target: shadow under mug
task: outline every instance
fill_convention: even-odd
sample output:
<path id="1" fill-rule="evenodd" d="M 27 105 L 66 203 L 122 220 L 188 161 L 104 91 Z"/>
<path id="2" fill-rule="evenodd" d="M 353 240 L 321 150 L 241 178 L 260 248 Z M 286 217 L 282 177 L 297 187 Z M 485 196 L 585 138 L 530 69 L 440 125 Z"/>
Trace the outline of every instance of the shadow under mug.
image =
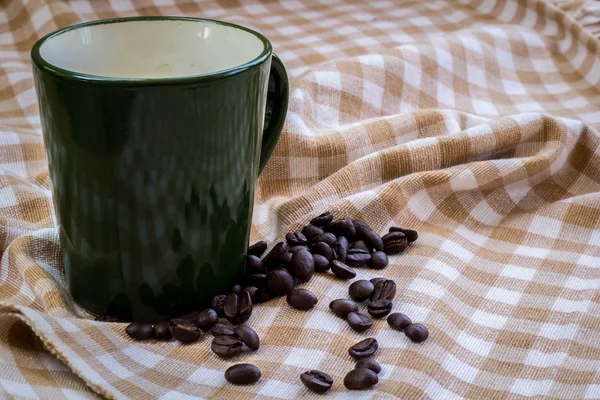
<path id="1" fill-rule="evenodd" d="M 226 291 L 241 277 L 250 231 L 255 181 L 275 147 L 286 116 L 289 90 L 286 71 L 265 36 L 244 27 L 218 21 L 180 17 L 138 17 L 96 21 L 68 27 L 41 38 L 32 49 L 33 68 L 67 281 L 74 300 L 95 314 L 115 315 L 124 320 L 154 320 L 205 307 L 214 295 Z"/>

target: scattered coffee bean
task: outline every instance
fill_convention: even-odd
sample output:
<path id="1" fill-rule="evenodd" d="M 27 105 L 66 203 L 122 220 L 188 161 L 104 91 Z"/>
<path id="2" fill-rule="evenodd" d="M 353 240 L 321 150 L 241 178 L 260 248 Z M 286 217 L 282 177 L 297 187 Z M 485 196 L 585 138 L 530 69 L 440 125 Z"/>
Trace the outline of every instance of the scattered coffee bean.
<path id="1" fill-rule="evenodd" d="M 280 295 L 285 295 L 293 290 L 294 282 L 294 278 L 288 271 L 284 270 L 275 270 L 267 274 L 266 286 L 270 294 L 277 296 Z"/>
<path id="2" fill-rule="evenodd" d="M 372 318 L 368 315 L 358 311 L 350 312 L 346 317 L 349 325 L 352 329 L 358 332 L 362 332 L 367 330 L 372 327 L 374 322 Z"/>
<path id="3" fill-rule="evenodd" d="M 315 243 L 322 242 L 328 244 L 329 246 L 333 246 L 334 245 L 336 241 L 336 237 L 333 233 L 327 232 L 325 232 L 325 233 L 317 235 L 312 238 L 312 242 Z"/>
<path id="4" fill-rule="evenodd" d="M 271 298 L 271 296 L 266 288 L 260 288 L 256 295 L 256 301 L 259 303 L 263 303 L 270 300 Z"/>
<path id="5" fill-rule="evenodd" d="M 371 248 L 367 245 L 365 241 L 361 240 L 359 240 L 354 242 L 353 242 L 350 247 L 350 249 L 361 249 L 370 253 L 371 252 Z"/>
<path id="6" fill-rule="evenodd" d="M 225 295 L 216 295 L 218 296 L 214 296 L 211 302 L 211 308 L 216 311 L 219 316 L 222 317 L 224 316 L 223 310 L 224 302 L 227 296 Z"/>
<path id="7" fill-rule="evenodd" d="M 382 251 L 384 248 L 384 244 L 381 236 L 375 232 L 373 231 L 369 231 L 365 233 L 364 238 L 365 242 L 369 244 L 371 248 L 375 249 L 377 251 Z"/>
<path id="8" fill-rule="evenodd" d="M 350 266 L 358 267 L 366 265 L 370 262 L 371 258 L 371 254 L 367 251 L 362 249 L 352 248 L 348 250 L 346 259 L 346 263 Z"/>
<path id="9" fill-rule="evenodd" d="M 218 316 L 215 310 L 211 309 L 205 309 L 199 313 L 196 323 L 198 328 L 204 331 L 208 330 L 212 328 L 212 326 L 216 324 L 218 320 Z"/>
<path id="10" fill-rule="evenodd" d="M 330 212 L 325 212 L 312 219 L 309 224 L 319 227 L 324 227 L 328 225 L 332 222 L 333 218 L 333 214 Z"/>
<path id="11" fill-rule="evenodd" d="M 259 289 L 257 287 L 253 286 L 247 286 L 244 290 L 249 293 L 251 299 L 253 303 L 255 303 L 256 297 L 256 295 Z"/>
<path id="12" fill-rule="evenodd" d="M 154 337 L 158 340 L 169 340 L 171 337 L 171 327 L 169 321 L 161 321 L 157 323 L 153 326 L 154 332 Z"/>
<path id="13" fill-rule="evenodd" d="M 375 284 L 374 290 L 371 296 L 371 300 L 373 301 L 381 299 L 388 300 L 392 301 L 396 293 L 396 283 L 392 280 L 387 279 L 379 281 Z"/>
<path id="14" fill-rule="evenodd" d="M 346 260 L 347 254 L 349 247 L 349 243 L 347 239 L 343 236 L 341 236 L 337 238 L 335 243 L 333 247 L 337 255 L 336 259 L 344 263 Z"/>
<path id="15" fill-rule="evenodd" d="M 354 390 L 359 390 L 368 389 L 372 387 L 378 383 L 378 377 L 376 373 L 369 369 L 363 368 L 351 370 L 345 377 L 344 380 L 344 384 L 347 389 Z"/>
<path id="16" fill-rule="evenodd" d="M 248 247 L 248 254 L 251 255 L 258 257 L 261 257 L 264 253 L 268 246 L 266 242 L 264 241 L 260 241 Z"/>
<path id="17" fill-rule="evenodd" d="M 311 292 L 305 289 L 296 289 L 288 294 L 286 299 L 288 304 L 292 307 L 296 309 L 305 311 L 312 309 L 316 305 L 318 301 L 316 296 Z"/>
<path id="18" fill-rule="evenodd" d="M 218 323 L 212 327 L 211 332 L 213 336 L 235 336 L 235 333 L 233 328 L 227 325 Z"/>
<path id="19" fill-rule="evenodd" d="M 95 322 L 96 321 L 111 323 L 117 323 L 122 321 L 116 316 L 108 316 L 100 315 L 95 318 Z"/>
<path id="20" fill-rule="evenodd" d="M 360 359 L 365 358 L 372 357 L 378 349 L 378 341 L 374 338 L 367 338 L 355 344 L 349 348 L 349 352 L 350 356 L 356 359 Z"/>
<path id="21" fill-rule="evenodd" d="M 385 268 L 388 264 L 388 257 L 386 253 L 382 251 L 375 251 L 375 252 L 371 254 L 371 260 L 369 264 L 369 267 L 373 269 L 381 269 Z"/>
<path id="22" fill-rule="evenodd" d="M 266 282 L 267 276 L 266 274 L 254 274 L 249 276 L 247 280 L 250 285 L 260 288 L 262 288 L 266 286 Z"/>
<path id="23" fill-rule="evenodd" d="M 417 343 L 425 341 L 429 335 L 428 329 L 422 324 L 418 323 L 414 323 L 407 326 L 404 330 L 405 335 L 412 341 Z"/>
<path id="24" fill-rule="evenodd" d="M 384 250 L 386 254 L 391 255 L 400 253 L 405 250 L 408 245 L 407 237 L 401 232 L 392 232 L 383 236 L 382 241 L 383 239 L 384 245 Z"/>
<path id="25" fill-rule="evenodd" d="M 288 244 L 285 242 L 278 242 L 273 248 L 263 259 L 263 263 L 267 268 L 276 265 L 279 261 L 280 257 L 287 252 L 288 248 Z"/>
<path id="26" fill-rule="evenodd" d="M 241 291 L 242 290 L 241 285 L 237 284 L 235 285 L 234 285 L 230 291 L 230 293 L 232 293 L 239 294 Z"/>
<path id="27" fill-rule="evenodd" d="M 172 329 L 171 330 L 172 337 L 182 342 L 187 343 L 192 342 L 196 340 L 200 337 L 201 331 L 197 327 L 195 323 L 187 320 L 179 319 L 172 319 L 171 322 Z"/>
<path id="28" fill-rule="evenodd" d="M 232 293 L 227 296 L 224 303 L 224 314 L 228 321 L 235 325 L 237 325 L 246 322 L 250 318 L 252 311 L 252 302 L 248 292 L 242 291 L 239 295 Z"/>
<path id="29" fill-rule="evenodd" d="M 358 239 L 364 239 L 365 234 L 370 231 L 372 230 L 370 226 L 364 222 L 359 220 L 352 220 L 353 226 L 354 224 L 356 237 Z"/>
<path id="30" fill-rule="evenodd" d="M 402 331 L 408 326 L 412 323 L 411 319 L 406 315 L 402 313 L 392 313 L 394 314 L 390 314 L 387 318 L 387 321 L 390 327 L 395 330 Z"/>
<path id="31" fill-rule="evenodd" d="M 299 251 L 294 254 L 289 265 L 289 269 L 292 274 L 302 282 L 308 282 L 312 277 L 314 273 L 314 262 L 313 255 L 307 250 L 303 251 Z"/>
<path id="32" fill-rule="evenodd" d="M 136 340 L 145 340 L 150 338 L 153 333 L 153 329 L 151 324 L 138 322 L 131 322 L 126 328 L 126 333 L 131 337 Z"/>
<path id="33" fill-rule="evenodd" d="M 345 236 L 349 240 L 354 240 L 356 234 L 356 230 L 351 220 L 346 218 L 345 219 L 341 219 L 331 222 L 326 228 L 327 231 L 332 233 L 337 236 Z"/>
<path id="34" fill-rule="evenodd" d="M 364 301 L 370 297 L 374 289 L 374 285 L 370 281 L 364 280 L 359 280 L 352 283 L 349 288 L 349 295 L 351 299 L 355 301 L 360 302 Z"/>
<path id="35" fill-rule="evenodd" d="M 238 336 L 247 347 L 253 350 L 258 350 L 260 343 L 259 337 L 255 331 L 251 328 L 247 326 L 239 326 L 234 329 L 234 333 Z"/>
<path id="36" fill-rule="evenodd" d="M 349 313 L 358 311 L 358 306 L 354 301 L 347 299 L 337 299 L 332 301 L 329 305 L 329 307 L 332 311 L 337 316 L 341 318 L 346 318 Z"/>
<path id="37" fill-rule="evenodd" d="M 232 336 L 215 336 L 211 344 L 211 349 L 214 353 L 223 358 L 229 358 L 233 357 L 238 354 L 241 350 L 242 346 L 242 342 L 239 338 Z"/>
<path id="38" fill-rule="evenodd" d="M 323 372 L 316 370 L 310 370 L 300 375 L 300 378 L 303 384 L 309 389 L 315 392 L 320 393 L 324 393 L 328 391 L 332 386 L 334 380 L 331 376 Z"/>
<path id="39" fill-rule="evenodd" d="M 301 233 L 305 235 L 306 238 L 310 241 L 312 241 L 312 238 L 317 235 L 322 234 L 324 231 L 320 228 L 314 225 L 307 225 L 302 229 Z"/>
<path id="40" fill-rule="evenodd" d="M 287 267 L 289 265 L 294 254 L 290 252 L 285 252 L 280 258 L 280 263 L 285 266 Z"/>
<path id="41" fill-rule="evenodd" d="M 391 312 L 392 306 L 392 301 L 383 299 L 379 299 L 369 302 L 368 307 L 368 313 L 375 318 L 383 318 Z"/>
<path id="42" fill-rule="evenodd" d="M 333 260 L 331 264 L 331 269 L 334 274 L 339 278 L 345 280 L 353 279 L 356 275 L 355 271 L 347 265 L 342 262 L 337 260 Z"/>
<path id="43" fill-rule="evenodd" d="M 330 246 L 323 242 L 318 242 L 311 246 L 311 252 L 314 254 L 319 254 L 323 256 L 328 260 L 331 261 L 333 258 L 333 251 Z"/>
<path id="44" fill-rule="evenodd" d="M 245 274 L 248 276 L 254 274 L 261 274 L 265 272 L 265 269 L 262 260 L 256 256 L 252 255 L 248 255 L 247 257 L 246 255 Z"/>
<path id="45" fill-rule="evenodd" d="M 288 248 L 288 252 L 294 254 L 300 251 L 304 251 L 308 250 L 308 247 L 305 245 L 298 245 L 300 246 L 296 246 L 290 247 Z"/>
<path id="46" fill-rule="evenodd" d="M 378 277 L 376 278 L 372 278 L 370 281 L 374 286 L 377 285 L 378 282 L 386 280 L 387 279 L 382 277 Z"/>
<path id="47" fill-rule="evenodd" d="M 225 377 L 227 381 L 233 384 L 240 385 L 253 384 L 257 382 L 261 377 L 261 373 L 259 369 L 255 366 L 251 364 L 237 364 L 228 368 L 225 373 Z"/>
<path id="48" fill-rule="evenodd" d="M 286 240 L 288 244 L 290 247 L 299 246 L 305 246 L 308 242 L 308 240 L 306 236 L 301 232 L 291 232 L 286 234 Z"/>
<path id="49" fill-rule="evenodd" d="M 355 366 L 355 370 L 356 369 L 364 368 L 369 369 L 377 374 L 379 374 L 380 373 L 382 369 L 380 364 L 372 358 L 365 358 L 358 360 L 358 361 Z"/>
<path id="50" fill-rule="evenodd" d="M 193 312 L 192 312 L 174 317 L 174 319 L 179 319 L 188 321 L 193 322 L 195 323 L 198 317 L 199 313 L 195 311 Z"/>
<path id="51" fill-rule="evenodd" d="M 330 262 L 327 258 L 322 255 L 318 254 L 313 254 L 314 268 L 315 272 L 325 272 L 329 270 L 330 268 Z"/>
<path id="52" fill-rule="evenodd" d="M 402 233 L 406 236 L 408 243 L 412 243 L 418 239 L 418 235 L 417 231 L 408 229 L 405 229 L 397 227 L 391 227 L 388 232 L 400 232 Z"/>

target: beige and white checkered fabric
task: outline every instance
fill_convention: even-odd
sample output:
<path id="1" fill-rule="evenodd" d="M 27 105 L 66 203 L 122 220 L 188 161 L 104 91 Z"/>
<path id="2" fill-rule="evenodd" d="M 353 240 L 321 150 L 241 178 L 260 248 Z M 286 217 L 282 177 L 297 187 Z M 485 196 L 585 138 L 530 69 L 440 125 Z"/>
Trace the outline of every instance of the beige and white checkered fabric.
<path id="1" fill-rule="evenodd" d="M 93 397 L 186 399 L 195 398 L 293 398 L 312 395 L 299 383 L 299 374 L 309 368 L 327 371 L 337 380 L 329 397 L 358 399 L 417 398 L 450 399 L 503 399 L 507 398 L 600 399 L 600 44 L 591 32 L 599 33 L 600 10 L 595 2 L 557 0 L 559 8 L 534 0 L 403 1 L 399 0 L 281 0 L 131 1 L 4 0 L 0 7 L 0 244 L 3 254 L 0 266 L 0 398 L 76 399 Z M 362 338 L 327 310 L 330 300 L 346 296 L 347 284 L 321 274 L 305 286 L 318 295 L 319 303 L 312 313 L 292 311 L 282 299 L 257 306 L 249 323 L 261 335 L 261 350 L 225 362 L 211 354 L 208 336 L 188 347 L 174 343 L 134 342 L 124 335 L 124 325 L 95 322 L 69 298 L 65 288 L 28 52 L 36 39 L 54 29 L 82 21 L 119 16 L 158 14 L 185 15 L 227 20 L 255 28 L 270 38 L 292 77 L 290 107 L 285 132 L 259 182 L 251 237 L 273 241 L 323 210 L 365 220 L 381 233 L 394 224 L 418 229 L 421 238 L 402 255 L 394 256 L 382 275 L 395 279 L 399 287 L 394 308 L 430 326 L 431 339 L 417 346 L 379 320 L 370 332 L 383 347 L 376 357 L 384 367 L 376 390 L 349 394 L 341 381 L 353 365 L 345 349 Z M 226 384 L 222 372 L 235 362 L 254 362 L 263 372 L 260 383 L 246 388 Z M 377 276 L 372 270 L 359 270 L 359 279 Z"/>

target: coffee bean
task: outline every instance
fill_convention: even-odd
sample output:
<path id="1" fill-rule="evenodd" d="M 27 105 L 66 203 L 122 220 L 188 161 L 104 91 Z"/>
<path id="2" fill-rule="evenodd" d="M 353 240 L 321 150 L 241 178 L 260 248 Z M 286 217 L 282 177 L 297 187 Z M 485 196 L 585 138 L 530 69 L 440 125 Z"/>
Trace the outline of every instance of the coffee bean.
<path id="1" fill-rule="evenodd" d="M 328 391 L 332 386 L 334 380 L 331 376 L 323 372 L 316 370 L 310 370 L 300 375 L 300 379 L 305 386 L 309 389 L 315 392 L 320 393 L 324 393 Z"/>
<path id="2" fill-rule="evenodd" d="M 378 383 L 378 377 L 376 373 L 369 369 L 363 368 L 351 370 L 345 377 L 344 380 L 344 384 L 347 389 L 353 390 L 357 390 L 368 389 Z"/>
<path id="3" fill-rule="evenodd" d="M 411 319 L 406 315 L 401 313 L 392 313 L 394 314 L 390 314 L 387 318 L 387 321 L 390 327 L 393 329 L 400 331 L 404 330 L 404 329 L 412 323 Z"/>
<path id="4" fill-rule="evenodd" d="M 250 296 L 248 292 L 242 291 L 239 295 L 232 293 L 227 296 L 224 303 L 224 314 L 228 321 L 235 325 L 237 325 L 246 322 L 251 316 L 253 305 Z"/>
<path id="5" fill-rule="evenodd" d="M 211 328 L 211 332 L 213 336 L 235 336 L 234 329 L 228 325 L 217 323 Z"/>
<path id="6" fill-rule="evenodd" d="M 240 353 L 242 346 L 242 342 L 239 338 L 232 336 L 215 336 L 211 344 L 211 349 L 214 353 L 223 358 L 230 358 Z"/>
<path id="7" fill-rule="evenodd" d="M 374 286 L 377 285 L 378 282 L 386 280 L 386 278 L 378 277 L 376 278 L 372 278 L 370 281 Z"/>
<path id="8" fill-rule="evenodd" d="M 374 321 L 370 316 L 366 314 L 361 312 L 356 311 L 354 312 L 350 312 L 347 316 L 347 321 L 350 327 L 354 330 L 358 332 L 362 332 L 367 330 L 372 327 Z"/>
<path id="9" fill-rule="evenodd" d="M 244 288 L 244 291 L 248 292 L 253 303 L 254 304 L 256 299 L 256 295 L 259 289 L 257 287 L 253 286 L 248 286 Z"/>
<path id="10" fill-rule="evenodd" d="M 337 260 L 333 260 L 331 264 L 331 269 L 334 274 L 339 278 L 345 280 L 352 279 L 356 276 L 356 272 L 351 268 L 347 265 L 342 262 Z"/>
<path id="11" fill-rule="evenodd" d="M 323 242 L 317 242 L 311 246 L 311 252 L 314 254 L 319 254 L 323 256 L 328 260 L 331 261 L 333 258 L 333 251 L 330 246 Z"/>
<path id="12" fill-rule="evenodd" d="M 212 328 L 212 326 L 216 324 L 218 320 L 218 316 L 215 310 L 211 309 L 205 309 L 199 313 L 196 323 L 198 328 L 204 331 L 208 330 Z"/>
<path id="13" fill-rule="evenodd" d="M 157 323 L 153 326 L 154 332 L 154 337 L 158 340 L 169 340 L 171 337 L 171 327 L 169 321 L 161 321 Z"/>
<path id="14" fill-rule="evenodd" d="M 256 295 L 256 301 L 259 303 L 263 303 L 271 299 L 271 296 L 266 288 L 260 288 Z"/>
<path id="15" fill-rule="evenodd" d="M 131 322 L 126 328 L 126 333 L 131 337 L 136 340 L 145 340 L 150 338 L 153 333 L 153 329 L 151 324 L 138 322 Z"/>
<path id="16" fill-rule="evenodd" d="M 366 265 L 370 262 L 371 258 L 371 254 L 367 251 L 362 249 L 352 248 L 348 250 L 348 253 L 346 258 L 346 262 L 348 265 L 358 267 Z"/>
<path id="17" fill-rule="evenodd" d="M 368 313 L 375 318 L 383 318 L 391 312 L 392 306 L 392 301 L 383 299 L 379 299 L 369 302 L 368 307 Z"/>
<path id="18" fill-rule="evenodd" d="M 275 270 L 267 274 L 266 286 L 270 294 L 276 296 L 281 295 L 285 295 L 293 290 L 294 282 L 294 278 L 288 271 L 284 270 Z"/>
<path id="19" fill-rule="evenodd" d="M 265 287 L 266 285 L 266 281 L 267 275 L 265 274 L 252 274 L 254 275 L 250 275 L 247 279 L 248 284 L 260 288 L 258 289 Z"/>
<path id="20" fill-rule="evenodd" d="M 422 324 L 418 323 L 414 323 L 407 326 L 404 330 L 405 335 L 412 341 L 417 343 L 425 341 L 429 337 L 429 333 L 427 327 Z"/>
<path id="21" fill-rule="evenodd" d="M 286 234 L 286 240 L 289 246 L 289 247 L 298 246 L 303 246 L 307 244 L 308 243 L 308 239 L 307 238 L 303 233 L 299 232 L 291 232 Z"/>
<path id="22" fill-rule="evenodd" d="M 325 272 L 329 270 L 330 268 L 330 262 L 327 258 L 322 255 L 318 254 L 313 254 L 314 268 L 315 272 Z"/>
<path id="23" fill-rule="evenodd" d="M 384 244 L 382 239 L 380 235 L 373 231 L 369 231 L 365 233 L 364 238 L 365 242 L 369 244 L 371 248 L 375 249 L 377 251 L 383 251 L 384 247 Z"/>
<path id="24" fill-rule="evenodd" d="M 319 227 L 324 227 L 330 224 L 333 219 L 333 214 L 330 212 L 325 212 L 312 219 L 309 224 Z"/>
<path id="25" fill-rule="evenodd" d="M 358 220 L 352 220 L 352 222 L 355 228 L 356 238 L 359 239 L 364 239 L 365 234 L 370 231 L 372 231 L 371 227 L 369 225 L 362 221 Z"/>
<path id="26" fill-rule="evenodd" d="M 312 241 L 312 238 L 317 235 L 322 234 L 324 231 L 320 228 L 316 226 L 312 225 L 308 224 L 310 225 L 306 225 L 302 230 L 301 233 L 305 235 L 306 238 L 310 241 Z"/>
<path id="27" fill-rule="evenodd" d="M 286 299 L 288 304 L 292 307 L 296 309 L 305 311 L 312 309 L 316 305 L 318 301 L 315 295 L 311 292 L 305 289 L 296 289 L 288 294 Z"/>
<path id="28" fill-rule="evenodd" d="M 349 295 L 351 299 L 356 301 L 361 302 L 369 298 L 372 293 L 374 289 L 374 285 L 370 281 L 364 280 L 359 280 L 352 283 L 349 288 Z"/>
<path id="29" fill-rule="evenodd" d="M 196 323 L 194 322 L 197 320 L 199 313 L 195 311 L 193 312 L 192 312 L 174 317 L 174 319 L 179 319 L 188 321 Z"/>
<path id="30" fill-rule="evenodd" d="M 201 331 L 199 330 L 194 322 L 189 321 L 181 319 L 173 319 L 170 321 L 172 326 L 171 331 L 172 337 L 182 342 L 187 343 L 192 342 L 196 340 L 200 337 Z"/>
<path id="31" fill-rule="evenodd" d="M 246 258 L 245 271 L 245 275 L 248 276 L 254 274 L 261 274 L 265 272 L 265 269 L 262 260 L 256 256 L 252 255 L 247 255 Z"/>
<path id="32" fill-rule="evenodd" d="M 408 229 L 405 229 L 397 227 L 391 227 L 388 232 L 400 232 L 402 233 L 406 236 L 408 243 L 412 243 L 418 239 L 418 235 L 417 231 Z"/>
<path id="33" fill-rule="evenodd" d="M 393 300 L 396 293 L 396 285 L 394 281 L 386 279 L 377 282 L 374 286 L 374 290 L 371 296 L 372 301 L 381 299 L 388 300 Z"/>
<path id="34" fill-rule="evenodd" d="M 355 370 L 356 369 L 364 368 L 369 369 L 377 374 L 379 374 L 380 373 L 382 369 L 380 364 L 372 358 L 365 358 L 358 360 L 358 361 L 355 366 Z"/>
<path id="35" fill-rule="evenodd" d="M 356 359 L 359 359 L 371 357 L 374 355 L 378 348 L 378 341 L 374 338 L 367 338 L 355 344 L 349 348 L 349 352 L 350 356 Z"/>
<path id="36" fill-rule="evenodd" d="M 327 231 L 332 233 L 337 236 L 345 236 L 349 241 L 354 240 L 356 233 L 355 227 L 350 219 L 339 219 L 329 224 L 326 228 Z"/>
<path id="37" fill-rule="evenodd" d="M 353 242 L 350 247 L 350 249 L 361 249 L 370 253 L 371 252 L 371 248 L 367 245 L 365 241 L 361 240 L 359 240 L 354 242 Z"/>
<path id="38" fill-rule="evenodd" d="M 344 263 L 346 260 L 347 254 L 349 246 L 349 242 L 348 241 L 344 236 L 341 236 L 337 238 L 335 243 L 333 247 L 337 255 L 336 259 Z"/>
<path id="39" fill-rule="evenodd" d="M 285 242 L 278 242 L 273 248 L 263 259 L 263 263 L 267 268 L 276 265 L 279 261 L 280 257 L 287 252 L 288 248 L 288 244 Z"/>
<path id="40" fill-rule="evenodd" d="M 308 282 L 312 277 L 314 273 L 314 262 L 313 255 L 307 250 L 303 251 L 299 251 L 294 254 L 289 265 L 289 269 L 292 274 L 302 282 Z"/>
<path id="41" fill-rule="evenodd" d="M 307 245 L 300 245 L 296 246 L 290 247 L 288 249 L 288 252 L 294 254 L 300 251 L 304 251 L 308 250 L 308 249 Z"/>
<path id="42" fill-rule="evenodd" d="M 294 254 L 290 252 L 285 252 L 280 258 L 280 263 L 285 266 L 287 267 L 290 263 Z"/>
<path id="43" fill-rule="evenodd" d="M 253 350 L 258 350 L 260 343 L 259 337 L 255 331 L 251 328 L 247 326 L 239 326 L 234 329 L 234 333 L 238 336 L 247 347 Z"/>
<path id="44" fill-rule="evenodd" d="M 391 255 L 400 253 L 405 250 L 408 245 L 407 237 L 401 232 L 392 232 L 383 236 L 382 239 L 384 243 L 384 250 L 386 254 Z"/>
<path id="45" fill-rule="evenodd" d="M 227 381 L 233 384 L 240 385 L 253 384 L 257 382 L 261 377 L 261 373 L 259 369 L 255 366 L 251 364 L 237 364 L 228 368 L 225 373 L 225 377 Z"/>
<path id="46" fill-rule="evenodd" d="M 376 269 L 381 269 L 385 268 L 388 264 L 388 257 L 386 253 L 382 251 L 375 251 L 375 252 L 371 254 L 371 260 L 369 264 L 369 268 Z"/>
<path id="47" fill-rule="evenodd" d="M 96 321 L 111 323 L 117 323 L 122 321 L 116 316 L 110 316 L 100 315 L 95 318 L 95 322 Z"/>
<path id="48" fill-rule="evenodd" d="M 219 316 L 222 317 L 224 316 L 223 309 L 224 303 L 226 296 L 227 295 L 216 295 L 218 296 L 214 296 L 211 302 L 211 308 L 216 311 Z"/>
<path id="49" fill-rule="evenodd" d="M 336 315 L 341 318 L 346 318 L 349 313 L 358 311 L 358 306 L 354 301 L 347 299 L 337 299 L 332 301 L 329 305 L 329 307 L 332 311 Z"/>
<path id="50" fill-rule="evenodd" d="M 247 253 L 248 255 L 252 255 L 257 257 L 261 257 L 267 248 L 268 246 L 266 242 L 264 241 L 259 241 L 249 247 Z"/>
<path id="51" fill-rule="evenodd" d="M 232 293 L 239 294 L 241 291 L 242 290 L 241 285 L 237 284 L 231 288 L 230 293 Z"/>
<path id="52" fill-rule="evenodd" d="M 333 246 L 334 245 L 336 241 L 336 237 L 333 233 L 327 232 L 322 234 L 317 235 L 312 238 L 312 243 L 316 243 L 321 242 L 328 244 L 329 246 Z"/>

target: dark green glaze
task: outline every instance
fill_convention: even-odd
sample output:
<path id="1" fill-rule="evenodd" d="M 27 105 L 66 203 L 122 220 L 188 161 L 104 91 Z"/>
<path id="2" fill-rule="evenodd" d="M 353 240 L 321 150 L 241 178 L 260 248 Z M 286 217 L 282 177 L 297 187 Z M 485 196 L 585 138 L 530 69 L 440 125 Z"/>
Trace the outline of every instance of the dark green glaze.
<path id="1" fill-rule="evenodd" d="M 256 33 L 266 47 L 259 57 L 244 65 L 217 73 L 178 78 L 150 79 L 123 79 L 92 76 L 66 71 L 48 64 L 39 55 L 40 44 L 60 31 L 40 40 L 32 50 L 34 73 L 67 278 L 75 301 L 94 313 L 118 315 L 124 319 L 151 320 L 203 307 L 210 297 L 231 287 L 242 272 L 243 257 L 248 245 L 255 180 L 275 146 L 285 119 L 288 97 L 287 75 L 281 61 L 273 55 L 268 40 Z M 158 17 L 110 20 L 93 23 L 114 23 Z M 269 109 L 263 135 L 263 121 L 267 103 Z"/>

